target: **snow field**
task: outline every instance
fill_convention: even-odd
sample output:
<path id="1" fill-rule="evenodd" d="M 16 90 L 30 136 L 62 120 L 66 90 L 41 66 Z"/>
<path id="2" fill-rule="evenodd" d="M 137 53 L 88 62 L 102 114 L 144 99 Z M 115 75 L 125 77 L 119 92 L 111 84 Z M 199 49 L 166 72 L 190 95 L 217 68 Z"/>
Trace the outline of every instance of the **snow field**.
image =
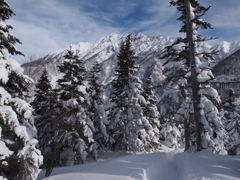
<path id="1" fill-rule="evenodd" d="M 40 173 L 38 180 L 67 180 L 65 179 L 74 180 L 240 180 L 240 156 L 228 156 L 216 155 L 208 150 L 203 150 L 205 151 L 195 153 L 183 152 L 183 148 L 177 150 L 172 150 L 168 152 L 160 152 L 145 154 L 138 154 L 136 155 L 119 152 L 105 152 L 100 154 L 101 159 L 95 162 L 91 162 L 81 165 L 66 167 L 56 168 L 50 177 L 43 179 L 44 172 Z"/>

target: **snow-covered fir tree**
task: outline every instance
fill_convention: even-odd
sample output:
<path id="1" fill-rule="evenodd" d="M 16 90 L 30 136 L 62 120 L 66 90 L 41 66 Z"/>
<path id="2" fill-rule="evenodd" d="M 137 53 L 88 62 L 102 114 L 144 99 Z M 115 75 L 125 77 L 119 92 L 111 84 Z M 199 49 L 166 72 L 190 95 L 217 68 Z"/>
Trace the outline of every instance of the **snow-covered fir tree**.
<path id="1" fill-rule="evenodd" d="M 95 147 L 91 147 L 94 142 L 93 137 L 93 132 L 95 129 L 93 123 L 91 119 L 87 117 L 87 109 L 88 105 L 87 98 L 88 94 L 86 90 L 86 87 L 83 81 L 83 76 L 85 72 L 82 61 L 77 54 L 75 55 L 73 51 L 69 50 L 65 56 L 63 64 L 59 66 L 59 70 L 63 73 L 63 77 L 57 81 L 59 86 L 60 87 L 55 90 L 59 97 L 58 101 L 54 109 L 58 113 L 56 122 L 58 127 L 55 131 L 54 140 L 57 147 L 55 148 L 60 152 L 59 159 L 59 165 L 63 166 L 77 164 L 81 162 L 85 162 L 90 146 L 92 151 L 93 155 L 97 155 Z"/>
<path id="2" fill-rule="evenodd" d="M 157 101 L 157 98 L 153 90 L 153 82 L 151 77 L 148 78 L 148 79 L 144 81 L 143 86 L 143 94 L 142 94 L 146 101 L 146 103 L 144 107 L 143 106 L 143 111 L 144 115 L 152 126 L 153 130 L 152 138 L 156 138 L 155 139 L 153 142 L 159 141 L 159 131 L 160 127 L 159 112 L 156 105 Z M 152 145 L 159 145 L 154 143 L 153 143 Z M 155 148 L 150 147 L 153 149 Z"/>
<path id="3" fill-rule="evenodd" d="M 224 101 L 223 105 L 225 121 L 225 128 L 229 137 L 227 143 L 226 149 L 227 149 L 229 155 L 239 155 L 240 153 L 240 105 L 239 100 L 234 98 L 234 91 L 235 90 L 231 89 L 229 91 L 229 97 Z"/>
<path id="4" fill-rule="evenodd" d="M 44 167 L 48 167 L 50 162 L 52 161 L 53 155 L 53 145 L 52 147 L 54 131 L 56 127 L 54 129 L 54 121 L 53 123 L 54 113 L 53 106 L 56 100 L 54 95 L 52 89 L 51 83 L 49 79 L 47 70 L 45 68 L 42 75 L 38 81 L 36 85 L 34 99 L 32 103 L 31 102 L 32 107 L 33 105 L 35 118 L 34 120 L 36 128 L 38 133 L 39 147 L 44 157 Z"/>
<path id="5" fill-rule="evenodd" d="M 131 35 L 128 35 L 126 39 L 122 44 L 119 52 L 117 57 L 118 59 L 118 66 L 116 70 L 116 77 L 112 84 L 113 88 L 113 92 L 111 96 L 112 107 L 109 112 L 109 134 L 113 139 L 112 148 L 116 150 L 135 151 L 145 151 L 158 147 L 158 139 L 153 138 L 154 135 L 159 136 L 155 132 L 153 127 L 148 120 L 146 116 L 144 116 L 144 108 L 146 105 L 146 101 L 142 95 L 143 91 L 142 86 L 142 82 L 137 76 L 137 72 L 139 68 L 135 63 L 135 59 L 134 52 L 131 48 Z"/>
<path id="6" fill-rule="evenodd" d="M 94 145 L 102 146 L 102 147 L 106 146 L 109 140 L 109 136 L 107 132 L 106 126 L 108 123 L 106 112 L 104 108 L 103 95 L 103 91 L 104 91 L 102 86 L 100 83 L 100 68 L 99 63 L 96 62 L 93 67 L 91 73 L 90 71 L 89 80 L 89 86 L 88 90 L 89 98 L 89 103 L 90 105 L 88 109 L 88 116 L 93 122 L 95 129 L 93 136 L 96 143 L 98 143 Z"/>
<path id="7" fill-rule="evenodd" d="M 183 22 L 183 25 L 179 32 L 186 33 L 186 38 L 180 38 L 171 46 L 167 47 L 167 53 L 168 61 L 164 64 L 167 66 L 171 66 L 175 67 L 174 70 L 180 71 L 179 78 L 173 81 L 177 86 L 184 84 L 184 101 L 177 113 L 178 117 L 182 117 L 182 119 L 185 123 L 185 134 L 186 150 L 191 146 L 196 146 L 198 151 L 204 148 L 210 148 L 214 153 L 224 154 L 226 153 L 224 145 L 227 137 L 223 125 L 223 119 L 216 106 L 220 101 L 217 91 L 210 86 L 209 81 L 214 78 L 210 66 L 213 59 L 209 50 L 201 48 L 206 39 L 196 32 L 199 28 L 206 29 L 212 28 L 210 24 L 201 19 L 200 19 L 209 9 L 202 6 L 195 0 L 180 0 L 169 2 L 172 6 L 176 6 L 181 15 L 178 19 Z M 178 47 L 182 44 L 182 49 Z M 192 131 L 192 126 L 195 129 Z"/>
<path id="8" fill-rule="evenodd" d="M 48 107 L 46 106 L 49 106 L 49 99 L 51 96 L 52 87 L 51 84 L 50 80 L 48 76 L 48 73 L 46 69 L 45 68 L 42 74 L 42 75 L 38 81 L 35 86 L 36 87 L 35 90 L 34 99 L 32 103 L 31 104 L 33 107 L 36 114 L 43 115 Z"/>
<path id="9" fill-rule="evenodd" d="M 183 104 L 185 101 L 186 96 L 186 92 L 185 88 L 187 84 L 187 77 L 186 70 L 184 70 L 185 65 L 181 65 L 178 63 L 173 63 L 168 62 L 164 67 L 164 71 L 163 71 L 166 77 L 162 85 L 163 91 L 163 92 L 158 103 L 158 107 L 160 112 L 160 120 L 161 124 L 160 133 L 160 138 L 164 143 L 166 145 L 169 147 L 178 148 L 182 143 L 183 136 L 182 133 L 182 121 L 176 115 L 179 109 Z"/>
<path id="10" fill-rule="evenodd" d="M 0 144 L 0 178 L 15 180 L 23 179 L 28 180 L 32 180 L 36 179 L 39 172 L 39 168 L 42 163 L 43 158 L 42 158 L 40 150 L 36 149 L 37 140 L 35 139 L 36 131 L 32 117 L 32 108 L 26 100 L 28 85 L 32 83 L 31 79 L 23 74 L 23 70 L 17 62 L 9 57 L 10 55 L 23 54 L 17 50 L 14 45 L 21 42 L 19 40 L 9 33 L 9 31 L 12 27 L 4 23 L 14 14 L 5 0 L 0 0 L 0 73 Z"/>

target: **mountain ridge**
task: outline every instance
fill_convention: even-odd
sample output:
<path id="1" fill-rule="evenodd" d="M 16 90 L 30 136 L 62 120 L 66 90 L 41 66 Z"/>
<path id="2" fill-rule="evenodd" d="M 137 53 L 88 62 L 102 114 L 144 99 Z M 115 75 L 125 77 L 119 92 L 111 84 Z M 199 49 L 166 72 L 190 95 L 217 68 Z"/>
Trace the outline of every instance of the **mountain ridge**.
<path id="1" fill-rule="evenodd" d="M 41 75 L 43 70 L 46 68 L 49 73 L 52 84 L 54 87 L 56 85 L 56 81 L 61 75 L 58 70 L 57 66 L 63 62 L 63 56 L 66 54 L 67 50 L 73 50 L 83 60 L 87 73 L 91 70 L 94 63 L 97 62 L 100 64 L 100 68 L 101 82 L 105 86 L 111 82 L 114 77 L 114 71 L 117 64 L 117 56 L 120 46 L 122 42 L 126 38 L 127 34 L 125 35 L 117 34 L 114 33 L 102 38 L 93 43 L 83 42 L 76 44 L 72 44 L 60 50 L 50 53 L 47 55 L 32 62 L 21 65 L 32 79 L 33 78 L 36 82 Z M 168 36 L 167 37 L 159 36 L 148 36 L 141 33 L 136 34 L 131 34 L 132 38 L 132 48 L 135 52 L 137 57 L 136 64 L 140 65 L 139 76 L 141 79 L 145 79 L 152 75 L 154 85 L 158 84 L 162 80 L 164 79 L 164 75 L 162 73 L 162 65 L 165 60 L 160 58 L 165 47 L 172 44 L 177 38 Z M 240 49 L 240 41 L 229 42 L 223 41 L 214 46 L 212 46 L 206 43 L 202 43 L 200 48 L 205 49 L 209 49 L 213 52 L 218 51 L 218 55 L 214 55 L 215 60 L 217 64 L 232 54 L 236 51 Z M 27 70 L 31 69 L 31 72 Z"/>
<path id="2" fill-rule="evenodd" d="M 88 72 L 92 67 L 93 62 L 103 63 L 104 67 L 107 61 L 114 69 L 116 63 L 116 56 L 120 47 L 121 42 L 124 40 L 127 35 L 112 34 L 100 39 L 92 44 L 88 43 L 88 48 L 80 47 L 84 43 L 75 44 L 71 44 L 67 47 L 60 51 L 52 52 L 47 55 L 32 62 L 23 64 L 22 66 L 25 70 L 31 65 L 32 71 L 28 75 L 36 81 L 40 76 L 45 67 L 49 71 L 52 78 L 59 75 L 57 68 L 57 64 L 58 65 L 63 62 L 63 57 L 67 50 L 72 50 L 79 54 L 79 56 L 84 62 L 85 66 Z M 162 52 L 166 45 L 170 45 L 176 38 L 172 37 L 152 36 L 146 36 L 140 33 L 133 35 L 133 48 L 135 51 L 137 56 L 140 57 L 137 61 L 142 63 L 146 57 L 145 64 L 148 59 L 160 57 L 161 52 Z"/>

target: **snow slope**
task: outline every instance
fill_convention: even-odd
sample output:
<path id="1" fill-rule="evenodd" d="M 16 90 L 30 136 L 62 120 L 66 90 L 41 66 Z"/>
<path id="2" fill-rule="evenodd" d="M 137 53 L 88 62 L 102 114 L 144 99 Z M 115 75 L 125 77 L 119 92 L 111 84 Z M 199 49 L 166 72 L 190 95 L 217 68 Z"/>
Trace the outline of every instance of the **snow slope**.
<path id="1" fill-rule="evenodd" d="M 158 152 L 154 153 L 133 155 L 124 153 L 114 152 L 102 153 L 99 160 L 96 162 L 91 162 L 81 165 L 68 167 L 56 168 L 50 177 L 44 179 L 44 172 L 41 173 L 39 179 L 50 180 L 67 180 L 65 179 L 74 180 L 236 180 L 240 179 L 240 156 L 226 156 L 216 155 L 207 150 L 195 153 L 185 152 L 181 149 L 167 152 Z"/>

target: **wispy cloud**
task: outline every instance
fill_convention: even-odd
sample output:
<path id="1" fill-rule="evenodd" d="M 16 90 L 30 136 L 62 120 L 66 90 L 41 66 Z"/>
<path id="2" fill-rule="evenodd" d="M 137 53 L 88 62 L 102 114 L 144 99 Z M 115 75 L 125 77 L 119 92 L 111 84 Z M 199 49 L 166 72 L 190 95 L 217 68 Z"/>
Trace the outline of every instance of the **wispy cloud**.
<path id="1" fill-rule="evenodd" d="M 8 0 L 10 6 L 17 16 L 12 18 L 9 22 L 15 29 L 11 32 L 24 43 L 17 48 L 27 55 L 36 54 L 37 57 L 42 56 L 48 53 L 65 47 L 71 43 L 78 43 L 83 41 L 92 42 L 113 32 L 122 34 L 136 32 L 141 32 L 148 35 L 179 36 L 178 30 L 180 29 L 181 23 L 176 20 L 179 15 L 174 7 L 169 7 L 169 0 L 116 0 L 71 0 L 67 1 L 59 0 L 42 0 L 38 1 L 32 0 Z M 215 29 L 204 33 L 208 36 L 220 36 L 222 40 L 236 40 L 240 39 L 240 35 L 239 31 L 240 25 L 240 10 L 240 0 L 234 0 L 224 1 L 222 0 L 203 0 L 199 2 L 205 5 L 212 4 L 212 8 L 207 13 L 204 19 L 210 22 Z"/>
<path id="2" fill-rule="evenodd" d="M 12 33 L 22 41 L 23 45 L 18 46 L 19 50 L 23 51 L 23 53 L 27 55 L 31 54 L 35 54 L 37 57 L 45 55 L 48 53 L 65 47 L 71 43 L 78 43 L 84 41 L 92 42 L 97 40 L 101 37 L 105 36 L 113 32 L 121 33 L 121 30 L 110 26 L 103 26 L 97 21 L 88 16 L 87 13 L 79 11 L 79 9 L 74 6 L 65 6 L 61 3 L 55 0 L 48 1 L 44 0 L 38 1 L 34 1 L 34 3 L 30 3 L 31 0 L 24 0 L 21 5 L 18 0 L 11 0 L 17 2 L 12 8 L 14 12 L 18 15 L 8 22 L 14 27 Z M 15 57 L 20 61 L 23 59 L 20 57 Z"/>
<path id="3" fill-rule="evenodd" d="M 240 6 L 240 1 L 238 0 L 230 0 L 226 1 L 222 0 L 218 1 L 214 0 L 203 0 L 203 4 L 206 6 L 211 5 L 210 9 L 203 18 L 207 21 L 211 23 L 214 29 L 206 32 L 206 36 L 207 35 L 215 37 L 219 37 L 218 41 L 215 42 L 224 41 L 233 41 L 240 40 L 240 30 L 239 32 L 240 26 L 240 10 L 239 12 Z"/>
<path id="4" fill-rule="evenodd" d="M 152 15 L 150 19 L 146 19 L 143 21 L 139 22 L 139 28 L 144 30 L 143 31 L 147 34 L 153 35 L 172 36 L 179 36 L 180 34 L 178 33 L 180 26 L 181 23 L 176 21 L 177 17 L 177 12 L 175 8 L 173 7 L 169 7 L 169 2 L 167 1 L 153 1 L 155 2 L 147 6 L 146 11 L 148 11 Z"/>
<path id="5" fill-rule="evenodd" d="M 112 24 L 115 23 L 117 23 L 113 21 L 117 20 L 123 20 L 123 19 L 128 17 L 135 9 L 137 7 L 138 3 L 136 0 L 124 0 L 118 1 L 102 0 L 100 1 L 94 0 L 90 2 L 85 0 L 86 1 L 82 1 L 80 8 L 81 12 L 85 12 L 88 16 L 93 18 L 94 19 L 98 20 L 102 20 Z"/>
<path id="6" fill-rule="evenodd" d="M 11 23 L 14 27 L 18 27 L 18 29 L 13 30 L 13 35 L 17 34 L 17 37 L 21 39 L 22 45 L 18 45 L 18 49 L 23 52 L 26 56 L 30 55 L 34 55 L 39 56 L 48 53 L 48 50 L 57 50 L 59 47 L 59 43 L 64 44 L 68 43 L 66 42 L 68 41 L 63 41 L 63 39 L 59 39 L 57 36 L 53 36 L 52 33 L 54 33 L 45 28 L 32 24 L 28 24 L 18 21 L 12 20 Z M 24 57 L 18 57 L 18 61 L 19 60 L 23 61 Z"/>

